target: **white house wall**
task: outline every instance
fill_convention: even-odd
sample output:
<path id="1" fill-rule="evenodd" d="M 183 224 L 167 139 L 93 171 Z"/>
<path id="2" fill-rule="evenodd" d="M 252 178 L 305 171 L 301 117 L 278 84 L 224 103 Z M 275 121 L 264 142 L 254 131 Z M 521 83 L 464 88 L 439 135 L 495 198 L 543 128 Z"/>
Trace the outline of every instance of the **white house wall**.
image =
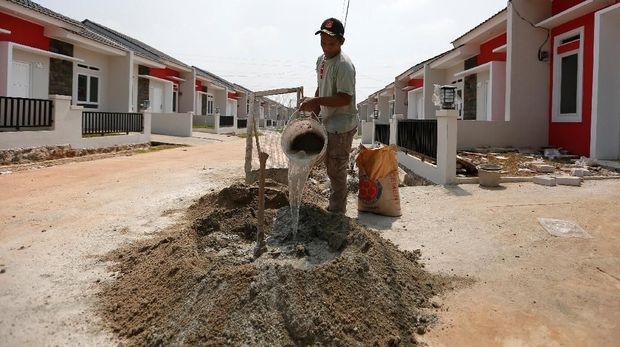
<path id="1" fill-rule="evenodd" d="M 98 110 L 103 111 L 107 111 L 109 106 L 108 86 L 110 82 L 110 69 L 108 56 L 84 49 L 78 46 L 74 46 L 74 57 L 81 59 L 85 62 L 78 64 L 97 67 L 100 71 L 92 71 L 93 75 L 99 76 L 99 89 Z M 77 75 L 78 71 L 77 66 L 78 63 L 74 63 L 73 74 L 73 89 L 72 93 L 73 99 L 73 104 L 77 104 L 77 85 L 78 87 Z"/>
<path id="2" fill-rule="evenodd" d="M 506 95 L 506 119 L 515 124 L 511 133 L 515 144 L 528 144 L 533 147 L 544 146 L 548 144 L 548 105 L 550 66 L 549 62 L 540 62 L 537 57 L 539 46 L 546 40 L 547 32 L 538 28 L 534 28 L 528 23 L 524 21 L 512 10 L 512 6 L 516 7 L 522 16 L 535 23 L 549 17 L 551 13 L 551 2 L 534 0 L 513 0 L 509 6 L 507 29 L 507 64 L 506 73 L 510 78 L 507 84 Z M 549 51 L 548 42 L 543 49 Z"/>
<path id="3" fill-rule="evenodd" d="M 28 63 L 30 66 L 31 79 L 30 84 L 30 97 L 38 99 L 48 99 L 49 95 L 49 57 L 42 56 L 29 52 L 25 52 L 14 48 L 12 55 L 12 61 Z M 11 95 L 10 90 L 10 85 L 11 81 L 9 81 L 9 96 Z M 11 68 L 10 63 L 9 62 L 9 68 Z"/>
<path id="4" fill-rule="evenodd" d="M 446 84 L 445 74 L 444 70 L 435 69 L 431 69 L 429 65 L 425 65 L 424 70 L 424 78 L 423 95 L 424 105 L 423 109 L 424 117 L 418 117 L 425 119 L 436 119 L 436 114 L 437 108 L 433 102 L 432 97 L 434 93 L 434 84 Z"/>
<path id="5" fill-rule="evenodd" d="M 403 114 L 407 119 L 407 106 L 405 103 L 407 100 L 407 92 L 402 90 L 403 88 L 407 87 L 407 78 L 403 79 L 405 80 L 399 81 L 395 81 L 395 87 L 394 91 L 395 97 L 395 114 Z"/>
<path id="6" fill-rule="evenodd" d="M 107 83 L 108 88 L 107 93 L 109 97 L 107 107 L 101 111 L 120 112 L 130 112 L 132 104 L 131 98 L 132 92 L 132 82 L 131 77 L 133 74 L 131 60 L 131 55 L 127 54 L 126 56 L 114 57 L 109 57 L 109 72 L 105 75 L 108 80 Z"/>
<path id="7" fill-rule="evenodd" d="M 179 87 L 178 106 L 178 110 L 180 113 L 193 112 L 198 113 L 198 109 L 194 109 L 194 105 L 196 104 L 196 91 L 195 93 L 196 75 L 194 71 L 189 72 L 182 72 L 180 77 L 186 80 L 180 83 Z"/>
<path id="8" fill-rule="evenodd" d="M 454 76 L 457 73 L 461 72 L 465 69 L 463 68 L 464 64 L 465 63 L 461 62 L 451 67 L 444 70 L 445 72 L 443 84 L 451 84 L 452 82 L 463 78 L 461 77 L 458 78 Z"/>
<path id="9" fill-rule="evenodd" d="M 138 82 L 139 64 L 134 63 L 132 68 L 131 89 L 131 97 L 130 95 L 131 100 L 130 102 L 131 108 L 131 112 L 138 112 L 139 110 L 139 105 L 137 104 L 138 100 Z"/>
<path id="10" fill-rule="evenodd" d="M 595 62 L 593 98 L 591 155 L 597 159 L 620 160 L 620 94 L 620 69 L 618 65 L 620 58 L 620 42 L 617 37 L 620 30 L 620 5 L 616 9 L 612 9 L 597 16 L 597 24 L 599 35 L 597 46 L 599 51 L 595 51 L 595 60 L 598 59 L 598 69 L 596 60 Z"/>
<path id="11" fill-rule="evenodd" d="M 391 96 L 379 96 L 378 99 L 378 104 L 379 116 L 378 123 L 383 124 L 388 124 L 389 122 L 390 117 L 389 112 L 389 101 L 391 98 Z"/>
<path id="12" fill-rule="evenodd" d="M 219 109 L 220 115 L 224 116 L 228 114 L 227 109 L 227 90 L 225 89 L 216 89 L 209 87 L 208 86 L 209 93 L 213 94 L 214 96 L 214 108 L 215 108 Z"/>
<path id="13" fill-rule="evenodd" d="M 491 120 L 492 112 L 490 105 L 492 98 L 491 92 L 490 73 L 489 69 L 478 73 L 477 74 L 477 85 L 476 116 L 476 120 L 480 121 Z"/>
<path id="14" fill-rule="evenodd" d="M 9 70 L 10 72 L 10 64 L 12 60 L 12 49 L 9 48 L 9 42 L 0 42 L 0 95 L 4 96 L 8 95 L 8 85 L 10 77 Z"/>
<path id="15" fill-rule="evenodd" d="M 506 62 L 494 61 L 491 64 L 490 72 L 491 90 L 491 121 L 504 121 L 506 113 L 505 103 L 506 83 Z"/>

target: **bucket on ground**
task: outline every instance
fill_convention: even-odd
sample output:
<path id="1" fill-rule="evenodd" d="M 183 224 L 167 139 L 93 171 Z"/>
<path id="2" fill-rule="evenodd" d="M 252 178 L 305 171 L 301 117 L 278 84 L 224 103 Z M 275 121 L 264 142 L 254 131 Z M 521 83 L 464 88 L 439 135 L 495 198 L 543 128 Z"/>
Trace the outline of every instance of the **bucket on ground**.
<path id="1" fill-rule="evenodd" d="M 501 165 L 491 164 L 482 164 L 477 167 L 478 171 L 479 181 L 480 186 L 487 187 L 498 187 L 500 184 L 501 172 L 503 168 Z"/>

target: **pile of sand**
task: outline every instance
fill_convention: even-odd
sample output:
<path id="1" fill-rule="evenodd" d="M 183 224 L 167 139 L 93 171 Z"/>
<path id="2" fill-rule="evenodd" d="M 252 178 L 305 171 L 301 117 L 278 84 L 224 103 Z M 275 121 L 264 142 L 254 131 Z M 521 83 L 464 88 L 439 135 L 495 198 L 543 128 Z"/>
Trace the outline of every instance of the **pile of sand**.
<path id="1" fill-rule="evenodd" d="M 299 229 L 295 237 L 291 233 L 286 187 L 272 182 L 267 189 L 265 221 L 266 225 L 268 250 L 259 259 L 253 259 L 252 254 L 256 232 L 256 187 L 238 184 L 202 198 L 188 210 L 185 222 L 167 230 L 154 239 L 138 242 L 108 255 L 119 275 L 114 283 L 103 286 L 100 296 L 100 313 L 106 325 L 123 340 L 132 345 L 190 344 L 211 345 L 350 345 L 354 344 L 417 345 L 416 335 L 424 332 L 435 320 L 429 298 L 452 286 L 452 279 L 427 273 L 419 262 L 419 253 L 403 252 L 389 242 L 346 217 L 331 214 L 307 202 L 320 199 L 308 193 L 301 211 Z"/>

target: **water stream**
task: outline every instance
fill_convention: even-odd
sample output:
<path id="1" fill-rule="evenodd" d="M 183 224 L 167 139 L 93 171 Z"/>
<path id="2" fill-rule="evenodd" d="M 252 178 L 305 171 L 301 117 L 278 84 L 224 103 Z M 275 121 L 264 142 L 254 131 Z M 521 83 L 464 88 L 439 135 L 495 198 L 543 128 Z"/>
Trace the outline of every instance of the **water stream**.
<path id="1" fill-rule="evenodd" d="M 325 145 L 325 138 L 319 134 L 309 131 L 300 133 L 292 139 L 290 147 L 286 152 L 289 159 L 288 181 L 289 187 L 289 199 L 291 215 L 291 227 L 295 239 L 299 223 L 299 213 L 304 187 L 314 163 L 321 153 Z"/>

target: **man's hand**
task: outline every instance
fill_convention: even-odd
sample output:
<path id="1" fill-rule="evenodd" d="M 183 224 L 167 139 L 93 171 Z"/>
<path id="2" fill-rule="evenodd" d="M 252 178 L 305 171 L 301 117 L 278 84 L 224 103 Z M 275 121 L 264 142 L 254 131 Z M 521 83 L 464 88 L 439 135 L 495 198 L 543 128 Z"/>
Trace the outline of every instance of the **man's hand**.
<path id="1" fill-rule="evenodd" d="M 320 109 L 319 98 L 317 97 L 307 97 L 302 100 L 302 102 L 300 106 L 300 111 L 306 111 L 314 113 L 316 117 L 320 113 Z"/>

